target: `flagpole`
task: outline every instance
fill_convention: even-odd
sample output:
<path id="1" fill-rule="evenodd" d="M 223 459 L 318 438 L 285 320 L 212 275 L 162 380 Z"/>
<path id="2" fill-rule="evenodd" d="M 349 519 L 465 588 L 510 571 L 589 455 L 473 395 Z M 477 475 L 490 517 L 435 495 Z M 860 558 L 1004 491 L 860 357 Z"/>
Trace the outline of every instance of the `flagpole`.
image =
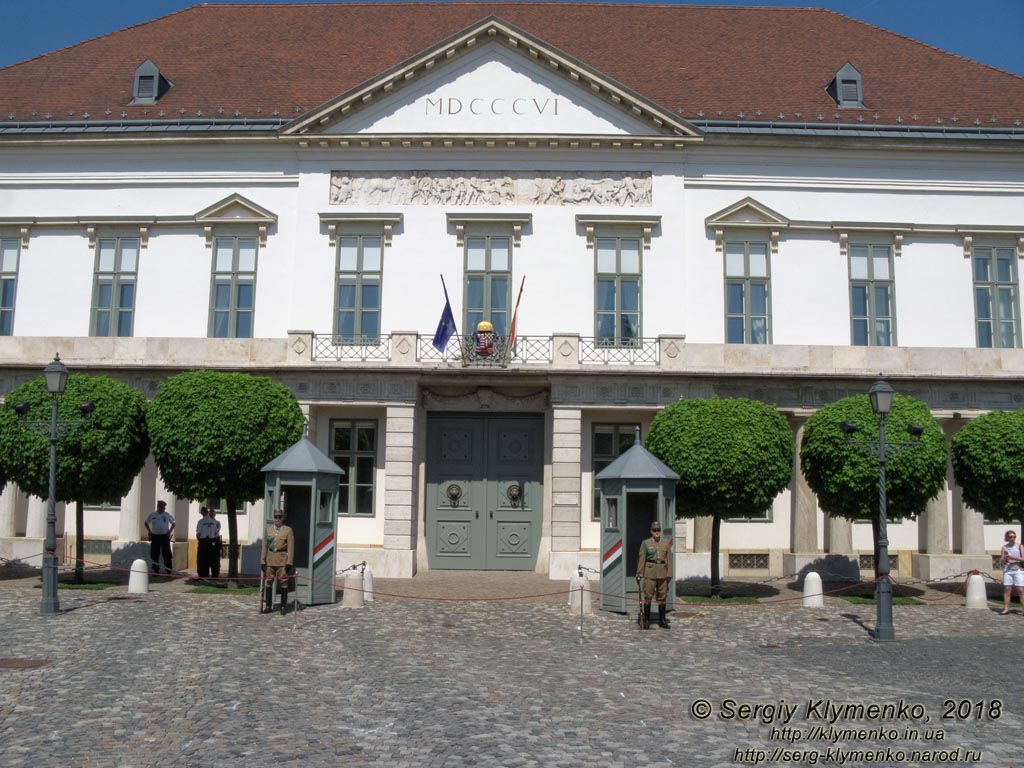
<path id="1" fill-rule="evenodd" d="M 501 367 L 507 367 L 508 361 L 512 352 L 512 348 L 516 337 L 516 326 L 518 309 L 525 281 L 525 274 L 521 281 L 520 289 L 518 293 L 509 334 L 506 340 L 506 346 L 504 358 Z"/>
<path id="2" fill-rule="evenodd" d="M 453 328 L 455 329 L 455 335 L 460 353 L 460 360 L 464 366 L 465 362 L 462 340 L 458 330 L 455 322 L 454 313 L 451 314 Z M 450 302 L 443 274 L 439 274 L 441 280 L 446 302 L 446 306 L 450 306 Z"/>

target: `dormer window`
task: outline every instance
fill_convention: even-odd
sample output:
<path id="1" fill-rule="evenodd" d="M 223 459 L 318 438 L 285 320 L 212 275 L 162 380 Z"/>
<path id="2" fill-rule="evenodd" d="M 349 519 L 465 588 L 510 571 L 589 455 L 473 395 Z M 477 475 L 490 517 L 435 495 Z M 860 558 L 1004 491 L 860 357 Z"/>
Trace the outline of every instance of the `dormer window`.
<path id="1" fill-rule="evenodd" d="M 168 91 L 172 84 L 161 75 L 157 67 L 152 61 L 147 59 L 135 70 L 133 90 L 133 104 L 149 104 L 154 103 Z"/>
<path id="2" fill-rule="evenodd" d="M 827 89 L 828 93 L 836 102 L 839 107 L 864 108 L 861 73 L 849 63 L 846 63 L 837 73 Z"/>

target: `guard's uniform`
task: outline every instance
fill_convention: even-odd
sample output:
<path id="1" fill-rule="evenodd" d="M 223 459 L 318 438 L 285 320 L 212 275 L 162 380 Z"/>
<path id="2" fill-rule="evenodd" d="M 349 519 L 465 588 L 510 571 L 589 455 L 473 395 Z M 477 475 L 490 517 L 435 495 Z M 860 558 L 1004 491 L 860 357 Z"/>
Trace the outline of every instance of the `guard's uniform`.
<path id="1" fill-rule="evenodd" d="M 666 617 L 666 605 L 669 585 L 672 579 L 672 545 L 670 540 L 662 538 L 657 541 L 653 536 L 641 543 L 638 561 L 637 576 L 642 579 L 642 591 L 646 623 L 649 627 L 652 598 L 658 602 L 659 625 L 664 628 L 669 627 Z M 661 528 L 652 526 L 653 531 Z"/>
<path id="2" fill-rule="evenodd" d="M 173 517 L 166 511 L 164 502 L 158 502 L 158 508 L 146 518 L 145 525 L 150 537 L 150 559 L 152 563 L 152 569 L 155 575 L 160 574 L 160 560 L 162 557 L 165 573 L 171 574 L 173 566 L 173 559 L 171 547 L 171 535 L 175 522 Z"/>
<path id="3" fill-rule="evenodd" d="M 267 580 L 264 592 L 264 610 L 269 613 L 272 609 L 272 590 L 274 581 L 278 580 L 280 585 L 281 599 L 281 612 L 285 613 L 288 593 L 288 573 L 294 561 L 294 537 L 293 530 L 287 525 L 278 526 L 271 524 L 266 528 L 262 549 L 261 563 Z"/>
<path id="4" fill-rule="evenodd" d="M 196 528 L 196 534 L 198 546 L 197 553 L 197 571 L 200 578 L 205 578 L 209 576 L 212 570 L 215 577 L 219 574 L 219 568 L 214 568 L 214 563 L 217 558 L 217 543 L 220 537 L 220 522 L 205 515 L 198 522 Z"/>

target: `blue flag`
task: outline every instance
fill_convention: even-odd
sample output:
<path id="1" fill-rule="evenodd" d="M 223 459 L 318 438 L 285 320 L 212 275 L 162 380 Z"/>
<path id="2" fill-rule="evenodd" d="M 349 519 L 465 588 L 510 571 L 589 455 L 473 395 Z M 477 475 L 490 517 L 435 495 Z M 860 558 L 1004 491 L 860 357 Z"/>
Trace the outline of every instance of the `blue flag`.
<path id="1" fill-rule="evenodd" d="M 454 318 L 450 304 L 446 295 L 446 302 L 432 342 L 434 348 L 443 353 L 450 339 L 456 332 L 456 327 Z"/>

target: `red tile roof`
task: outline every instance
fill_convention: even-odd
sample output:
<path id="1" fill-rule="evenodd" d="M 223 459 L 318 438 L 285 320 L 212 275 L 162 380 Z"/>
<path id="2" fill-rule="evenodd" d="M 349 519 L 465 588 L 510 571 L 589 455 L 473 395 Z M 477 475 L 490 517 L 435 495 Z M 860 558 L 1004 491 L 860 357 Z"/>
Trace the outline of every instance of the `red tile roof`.
<path id="1" fill-rule="evenodd" d="M 454 34 L 492 15 L 520 28 L 686 119 L 732 119 L 742 112 L 747 120 L 815 120 L 819 113 L 830 123 L 839 110 L 825 90 L 837 70 L 848 61 L 862 73 L 865 110 L 841 110 L 841 122 L 894 123 L 898 117 L 910 124 L 970 125 L 976 120 L 1004 128 L 1024 119 L 1024 79 L 829 11 L 817 9 L 671 6 L 587 3 L 386 3 L 210 5 L 195 7 L 0 69 L 0 121 L 56 119 L 120 117 L 153 119 L 159 111 L 179 115 L 270 117 L 275 109 L 292 118 L 330 100 Z M 148 57 L 175 86 L 156 105 L 130 106 L 134 69 Z"/>

